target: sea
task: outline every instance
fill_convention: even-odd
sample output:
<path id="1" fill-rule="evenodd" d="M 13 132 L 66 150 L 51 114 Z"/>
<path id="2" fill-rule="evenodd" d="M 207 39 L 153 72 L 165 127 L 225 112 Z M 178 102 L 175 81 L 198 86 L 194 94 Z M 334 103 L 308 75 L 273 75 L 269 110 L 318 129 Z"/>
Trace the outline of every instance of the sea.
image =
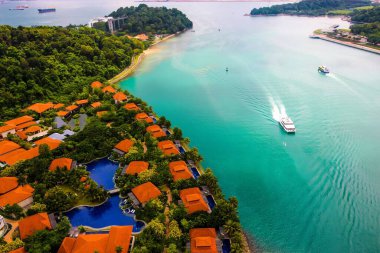
<path id="1" fill-rule="evenodd" d="M 186 136 L 190 137 L 192 146 L 197 147 L 204 158 L 203 167 L 210 167 L 216 175 L 226 196 L 236 196 L 239 201 L 239 214 L 243 227 L 253 241 L 259 252 L 380 252 L 380 55 L 308 37 L 317 28 L 327 29 L 336 24 L 345 29 L 351 24 L 336 17 L 292 17 L 288 16 L 262 17 L 245 16 L 253 7 L 268 6 L 273 3 L 235 2 L 161 2 L 146 4 L 153 6 L 175 7 L 187 14 L 194 23 L 194 29 L 156 46 L 153 53 L 146 57 L 134 75 L 121 82 L 121 87 L 148 102 L 159 115 L 164 115 L 176 126 L 180 127 Z M 17 26 L 85 24 L 92 18 L 106 15 L 121 6 L 136 5 L 140 3 L 116 0 L 104 1 L 73 0 L 59 1 L 37 0 L 26 2 L 3 2 L 0 6 L 0 23 Z M 296 134 L 287 134 L 280 127 L 278 121 L 284 115 L 291 117 L 297 128 Z M 56 13 L 38 14 L 36 8 L 57 7 Z M 30 8 L 23 11 L 9 11 L 9 7 L 21 4 L 29 4 Z M 332 72 L 326 75 L 318 73 L 317 67 L 325 64 Z"/>

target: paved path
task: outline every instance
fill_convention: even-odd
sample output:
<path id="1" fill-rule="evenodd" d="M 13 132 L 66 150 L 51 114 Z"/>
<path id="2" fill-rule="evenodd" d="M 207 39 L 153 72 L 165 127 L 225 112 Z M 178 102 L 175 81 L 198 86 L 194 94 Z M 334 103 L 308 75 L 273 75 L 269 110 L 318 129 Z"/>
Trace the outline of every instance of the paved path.
<path id="1" fill-rule="evenodd" d="M 4 219 L 6 223 L 10 224 L 12 225 L 12 229 L 8 232 L 4 238 L 4 240 L 8 243 L 12 241 L 12 235 L 14 231 L 18 226 L 18 221 L 11 220 L 7 219 Z"/>

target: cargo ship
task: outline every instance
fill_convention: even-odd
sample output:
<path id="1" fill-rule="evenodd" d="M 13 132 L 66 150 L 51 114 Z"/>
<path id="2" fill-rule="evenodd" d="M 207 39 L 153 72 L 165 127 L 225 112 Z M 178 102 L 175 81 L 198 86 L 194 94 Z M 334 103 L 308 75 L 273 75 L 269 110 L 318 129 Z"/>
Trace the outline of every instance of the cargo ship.
<path id="1" fill-rule="evenodd" d="M 38 9 L 39 14 L 40 13 L 45 13 L 54 12 L 57 10 L 54 8 L 48 8 L 44 9 Z"/>

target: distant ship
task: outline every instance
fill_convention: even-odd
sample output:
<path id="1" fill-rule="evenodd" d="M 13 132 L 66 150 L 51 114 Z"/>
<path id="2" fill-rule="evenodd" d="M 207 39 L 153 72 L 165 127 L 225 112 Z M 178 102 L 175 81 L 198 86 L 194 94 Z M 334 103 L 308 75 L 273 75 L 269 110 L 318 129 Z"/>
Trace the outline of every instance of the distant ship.
<path id="1" fill-rule="evenodd" d="M 16 6 L 16 8 L 11 8 L 8 10 L 24 10 L 26 8 L 30 8 L 27 6 Z"/>
<path id="2" fill-rule="evenodd" d="M 330 73 L 329 69 L 325 66 L 320 66 L 319 68 L 318 66 L 318 71 L 322 73 L 326 74 Z"/>
<path id="3" fill-rule="evenodd" d="M 294 124 L 292 120 L 288 117 L 282 117 L 279 123 L 280 123 L 280 124 L 287 133 L 295 133 L 296 131 L 295 125 Z"/>
<path id="4" fill-rule="evenodd" d="M 55 12 L 56 10 L 56 8 L 48 8 L 44 9 L 38 9 L 39 14 L 40 13 L 44 13 Z"/>

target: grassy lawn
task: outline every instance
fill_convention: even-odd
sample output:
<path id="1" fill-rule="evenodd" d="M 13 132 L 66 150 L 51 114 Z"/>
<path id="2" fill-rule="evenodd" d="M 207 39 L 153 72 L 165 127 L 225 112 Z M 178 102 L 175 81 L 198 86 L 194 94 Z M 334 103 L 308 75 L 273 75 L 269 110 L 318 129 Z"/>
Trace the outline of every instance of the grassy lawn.
<path id="1" fill-rule="evenodd" d="M 64 185 L 60 186 L 57 186 L 61 189 L 66 193 L 69 195 L 70 194 L 76 194 L 78 195 L 78 199 L 76 203 L 75 202 L 75 206 L 84 205 L 97 205 L 101 203 L 99 202 L 92 202 L 88 199 L 82 194 L 77 193 L 75 190 L 68 186 Z"/>
<path id="2" fill-rule="evenodd" d="M 375 6 L 360 6 L 362 7 L 358 7 L 353 9 L 335 10 L 330 11 L 326 14 L 331 15 L 348 15 L 352 13 L 354 9 L 355 10 L 368 10 L 373 8 Z"/>

